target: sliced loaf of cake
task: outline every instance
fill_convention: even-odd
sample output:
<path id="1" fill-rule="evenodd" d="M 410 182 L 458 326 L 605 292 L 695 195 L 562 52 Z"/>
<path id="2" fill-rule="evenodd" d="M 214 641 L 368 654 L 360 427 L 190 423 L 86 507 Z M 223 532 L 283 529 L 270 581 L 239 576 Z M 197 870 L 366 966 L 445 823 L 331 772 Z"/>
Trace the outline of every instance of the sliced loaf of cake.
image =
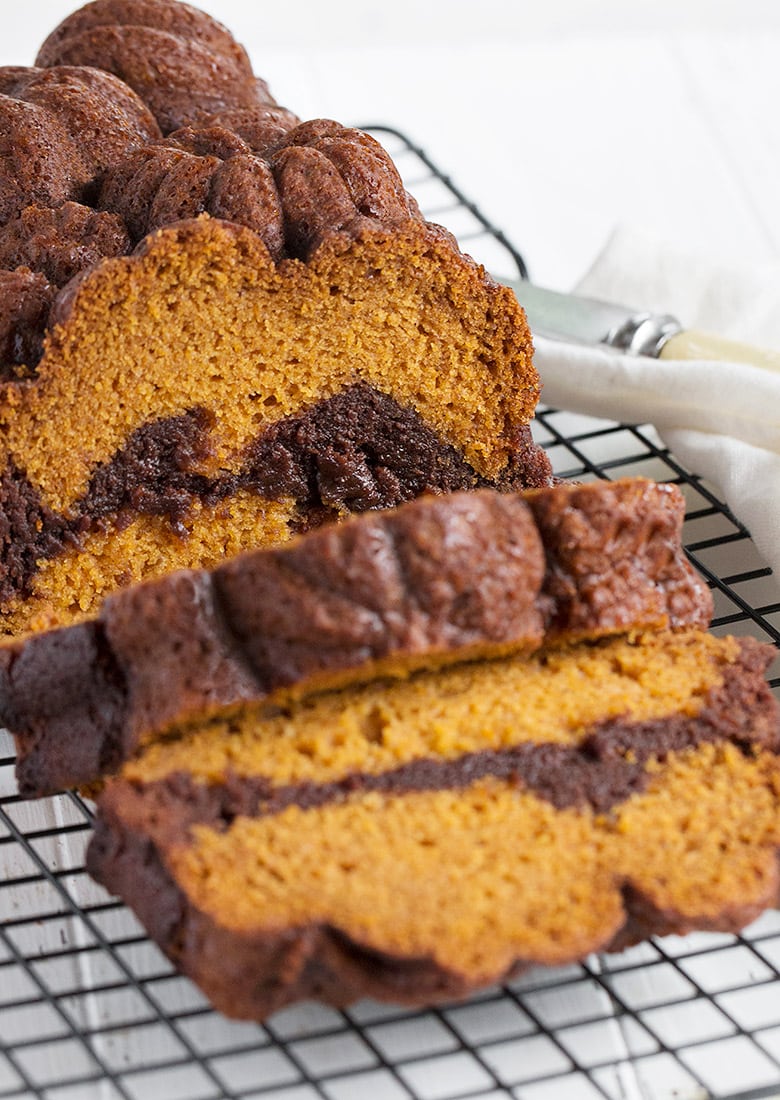
<path id="1" fill-rule="evenodd" d="M 417 668 L 538 649 L 542 645 L 649 629 L 707 627 L 712 607 L 710 592 L 688 562 L 680 544 L 684 505 L 679 489 L 640 478 L 506 494 L 488 490 L 422 498 L 392 510 L 371 513 L 303 536 L 279 548 L 239 556 L 210 571 L 190 570 L 123 590 L 106 601 L 97 619 L 0 645 L 0 720 L 17 737 L 19 790 L 29 797 L 92 781 L 113 771 L 140 746 L 179 726 L 246 703 L 277 703 L 293 695 L 382 676 L 404 677 Z"/>

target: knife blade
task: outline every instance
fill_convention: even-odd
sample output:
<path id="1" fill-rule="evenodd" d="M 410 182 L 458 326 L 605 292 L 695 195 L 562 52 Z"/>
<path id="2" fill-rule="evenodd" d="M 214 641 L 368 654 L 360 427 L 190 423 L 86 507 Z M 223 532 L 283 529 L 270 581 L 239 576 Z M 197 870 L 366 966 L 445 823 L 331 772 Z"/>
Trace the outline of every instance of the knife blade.
<path id="1" fill-rule="evenodd" d="M 604 345 L 627 354 L 667 359 L 712 359 L 740 362 L 770 370 L 780 372 L 780 352 L 751 345 L 694 329 L 687 329 L 672 315 L 645 311 L 618 304 L 553 290 L 522 280 L 501 280 L 514 291 L 527 316 L 532 333 L 554 340 L 593 346 Z"/>

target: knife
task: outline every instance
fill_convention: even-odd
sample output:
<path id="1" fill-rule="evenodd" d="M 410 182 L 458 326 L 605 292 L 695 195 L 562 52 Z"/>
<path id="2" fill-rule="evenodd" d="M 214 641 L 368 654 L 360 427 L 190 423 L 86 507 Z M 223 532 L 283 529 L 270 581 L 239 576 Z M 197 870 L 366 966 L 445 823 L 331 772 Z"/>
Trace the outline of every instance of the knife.
<path id="1" fill-rule="evenodd" d="M 665 359 L 711 359 L 741 362 L 780 373 L 780 352 L 747 344 L 695 329 L 686 329 L 675 317 L 668 314 L 657 314 L 581 296 L 554 291 L 522 279 L 503 281 L 514 291 L 527 316 L 532 333 L 552 339 L 586 345 L 605 345 L 627 354 Z"/>

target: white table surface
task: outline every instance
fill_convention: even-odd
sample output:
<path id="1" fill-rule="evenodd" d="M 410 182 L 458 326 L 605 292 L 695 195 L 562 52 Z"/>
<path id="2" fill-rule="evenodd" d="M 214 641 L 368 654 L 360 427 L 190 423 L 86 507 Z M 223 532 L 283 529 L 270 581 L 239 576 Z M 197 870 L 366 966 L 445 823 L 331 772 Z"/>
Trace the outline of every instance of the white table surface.
<path id="1" fill-rule="evenodd" d="M 211 0 L 201 5 L 228 25 L 249 50 L 257 71 L 268 79 L 277 99 L 303 117 L 329 116 L 346 123 L 381 122 L 403 130 L 435 159 L 527 255 L 535 280 L 566 289 L 584 273 L 616 224 L 629 223 L 697 250 L 734 257 L 739 264 L 774 259 L 780 251 L 780 126 L 776 114 L 780 96 L 780 5 L 774 0 L 461 0 L 396 0 L 392 5 L 339 0 L 268 4 Z M 3 1 L 2 8 L 13 14 L 0 37 L 0 64 L 31 64 L 43 36 L 74 7 L 70 0 Z"/>

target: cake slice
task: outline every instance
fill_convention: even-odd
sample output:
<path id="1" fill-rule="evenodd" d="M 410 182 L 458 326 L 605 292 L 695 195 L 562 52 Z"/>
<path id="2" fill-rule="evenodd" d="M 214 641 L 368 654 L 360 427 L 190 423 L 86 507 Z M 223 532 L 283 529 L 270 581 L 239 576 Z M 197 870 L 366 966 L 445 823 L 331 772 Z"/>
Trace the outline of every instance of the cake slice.
<path id="1" fill-rule="evenodd" d="M 354 687 L 287 704 L 275 717 L 244 711 L 148 747 L 99 796 L 96 832 L 87 856 L 90 873 L 133 908 L 154 940 L 224 1014 L 258 1020 L 302 997 L 342 1006 L 364 995 L 417 1006 L 462 996 L 537 964 L 561 965 L 656 934 L 706 930 L 736 931 L 778 900 L 779 710 L 763 676 L 775 650 L 752 639 L 719 638 L 696 631 L 586 642 L 552 651 L 417 673 L 405 681 Z"/>
<path id="2" fill-rule="evenodd" d="M 637 478 L 508 494 L 487 490 L 425 498 L 309 533 L 282 547 L 239 556 L 212 570 L 183 571 L 108 597 L 96 619 L 0 646 L 0 721 L 16 735 L 17 777 L 21 794 L 35 796 L 93 781 L 114 770 L 140 746 L 179 726 L 249 702 L 278 703 L 292 695 L 381 676 L 402 677 L 419 668 L 511 652 L 531 652 L 543 645 L 649 629 L 707 627 L 712 607 L 710 592 L 688 563 L 679 541 L 685 504 L 678 488 Z"/>
<path id="3" fill-rule="evenodd" d="M 513 295 L 464 254 L 447 231 L 424 220 L 385 150 L 371 136 L 328 120 L 303 121 L 277 105 L 228 31 L 209 16 L 174 0 L 96 0 L 63 22 L 46 40 L 35 67 L 0 68 L 0 116 L 7 121 L 10 155 L 0 158 L 0 390 L 0 632 L 11 634 L 72 622 L 95 613 L 107 592 L 180 568 L 212 566 L 239 550 L 278 544 L 301 531 L 369 509 L 390 507 L 423 494 L 489 486 L 513 490 L 550 484 L 551 466 L 529 431 L 540 389 L 526 320 Z"/>

